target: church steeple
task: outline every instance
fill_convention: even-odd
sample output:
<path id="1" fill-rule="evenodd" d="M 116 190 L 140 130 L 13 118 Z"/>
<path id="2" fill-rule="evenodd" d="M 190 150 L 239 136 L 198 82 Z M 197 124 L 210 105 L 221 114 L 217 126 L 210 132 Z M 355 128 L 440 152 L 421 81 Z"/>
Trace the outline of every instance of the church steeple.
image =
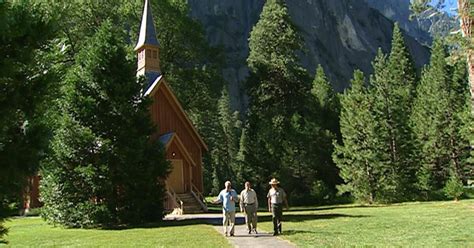
<path id="1" fill-rule="evenodd" d="M 152 15 L 152 11 L 149 2 L 149 0 L 145 0 L 144 8 L 142 18 L 139 37 L 135 49 L 138 55 L 138 60 L 137 75 L 143 75 L 147 76 L 148 80 L 153 81 L 161 74 L 160 66 L 159 53 L 159 42 L 156 35 L 156 32 Z"/>

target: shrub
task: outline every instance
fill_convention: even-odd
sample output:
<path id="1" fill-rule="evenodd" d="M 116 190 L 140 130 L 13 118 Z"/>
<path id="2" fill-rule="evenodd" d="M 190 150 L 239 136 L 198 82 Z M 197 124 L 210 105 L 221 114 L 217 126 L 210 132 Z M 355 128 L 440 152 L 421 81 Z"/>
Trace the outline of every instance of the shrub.
<path id="1" fill-rule="evenodd" d="M 457 177 L 455 176 L 451 176 L 449 180 L 447 182 L 444 188 L 444 191 L 447 197 L 454 199 L 456 201 L 463 195 L 464 191 L 463 185 L 461 180 Z"/>

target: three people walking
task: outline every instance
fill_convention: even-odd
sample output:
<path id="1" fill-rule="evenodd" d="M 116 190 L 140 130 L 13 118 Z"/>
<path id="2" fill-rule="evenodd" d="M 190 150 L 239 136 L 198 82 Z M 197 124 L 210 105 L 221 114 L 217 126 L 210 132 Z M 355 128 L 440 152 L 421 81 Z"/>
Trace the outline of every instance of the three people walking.
<path id="1" fill-rule="evenodd" d="M 258 201 L 256 192 L 252 189 L 250 181 L 245 183 L 245 188 L 241 193 L 239 197 L 234 189 L 232 189 L 231 181 L 225 181 L 225 187 L 219 194 L 217 198 L 213 203 L 215 204 L 222 203 L 223 213 L 223 229 L 225 236 L 234 236 L 235 224 L 235 203 L 239 202 L 240 210 L 244 213 L 247 226 L 248 234 L 254 233 L 257 234 L 257 217 Z M 282 226 L 281 221 L 282 219 L 283 203 L 288 210 L 288 204 L 286 192 L 279 186 L 279 181 L 274 178 L 269 183 L 271 187 L 267 194 L 268 204 L 268 209 L 272 214 L 272 218 L 274 230 L 274 236 L 282 233 Z"/>

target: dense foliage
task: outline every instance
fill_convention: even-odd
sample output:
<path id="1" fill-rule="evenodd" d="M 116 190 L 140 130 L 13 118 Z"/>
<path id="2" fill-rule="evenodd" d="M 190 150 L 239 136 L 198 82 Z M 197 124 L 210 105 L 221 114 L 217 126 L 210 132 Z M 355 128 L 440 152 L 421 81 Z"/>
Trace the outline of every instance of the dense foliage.
<path id="1" fill-rule="evenodd" d="M 463 116 L 470 113 L 467 110 L 469 95 L 467 88 L 467 77 L 464 63 L 459 63 L 453 66 L 448 65 L 445 47 L 439 39 L 434 43 L 430 65 L 424 70 L 423 75 L 417 90 L 417 97 L 415 101 L 411 118 L 418 147 L 420 167 L 418 171 L 418 186 L 425 195 L 439 191 L 444 187 L 466 179 L 469 151 L 469 140 L 463 137 L 461 130 L 464 126 Z"/>
<path id="2" fill-rule="evenodd" d="M 171 86 L 188 114 L 208 144 L 210 149 L 216 149 L 224 142 L 219 139 L 222 128 L 217 125 L 217 102 L 223 81 L 220 77 L 218 51 L 210 48 L 205 40 L 202 29 L 198 23 L 187 16 L 188 10 L 185 1 L 175 1 L 161 0 L 151 2 L 154 15 L 155 24 L 161 45 L 160 52 L 161 68 Z M 37 0 L 48 3 L 49 14 L 58 13 L 60 21 L 61 38 L 66 48 L 67 58 L 63 64 L 63 71 L 72 71 L 77 65 L 77 58 L 91 49 L 91 43 L 101 41 L 87 38 L 95 35 L 99 27 L 106 21 L 110 21 L 114 27 L 114 32 L 121 36 L 123 41 L 127 41 L 126 62 L 131 64 L 134 69 L 135 53 L 130 49 L 137 38 L 143 4 L 141 0 L 121 2 L 75 1 L 62 2 L 45 0 Z M 133 220 L 133 216 L 125 216 L 102 209 L 95 216 L 105 222 L 137 222 L 142 221 L 146 211 L 140 212 L 140 206 L 124 206 L 123 208 L 138 208 L 136 214 L 138 219 Z M 64 106 L 59 106 L 51 112 L 52 117 L 51 125 L 58 130 L 65 129 L 64 122 L 62 114 Z M 204 177 L 206 186 L 210 185 L 209 180 L 216 161 L 214 154 L 210 153 L 204 157 L 205 163 Z M 57 155 L 54 146 L 57 135 L 51 144 L 52 154 L 43 172 L 45 177 L 54 172 L 53 158 Z M 144 204 L 148 201 L 158 205 L 163 201 L 154 197 L 146 197 L 142 194 L 136 194 L 137 199 L 141 196 Z M 156 215 L 149 220 L 157 219 L 161 214 L 162 206 L 158 206 L 154 209 L 149 209 L 148 215 Z M 129 119 L 124 127 L 140 129 L 145 133 L 148 128 L 143 126 L 145 122 L 134 127 L 130 126 L 135 122 Z M 122 159 L 136 159 L 140 152 L 121 153 Z M 155 150 L 154 158 L 158 161 L 162 160 L 162 152 Z M 45 194 L 45 203 L 50 205 L 55 202 L 54 198 L 47 202 L 46 197 L 58 197 Z M 141 181 L 142 174 L 130 177 L 130 180 Z M 61 82 L 66 85 L 71 85 L 71 76 Z M 134 186 L 144 187 L 149 181 L 145 180 Z M 87 100 L 92 92 L 86 91 L 83 95 Z M 79 223 L 73 224 L 72 220 L 68 225 L 95 224 L 93 223 Z M 105 161 L 104 165 L 110 167 L 113 161 Z M 53 187 L 45 179 L 44 187 Z M 167 168 L 160 162 L 155 163 L 162 166 L 161 171 Z M 82 108 L 77 106 L 70 106 L 71 111 L 77 107 Z M 121 94 L 125 92 L 113 92 L 113 94 Z M 63 207 L 64 212 L 70 211 Z M 107 170 L 99 173 L 109 173 Z M 135 118 L 130 115 L 126 118 Z M 153 176 L 156 172 L 147 175 Z M 161 194 L 159 189 L 156 194 Z M 104 66 L 112 66 L 111 63 Z M 143 169 L 143 173 L 149 172 Z M 81 154 L 78 158 L 85 156 Z M 112 143 L 117 141 L 112 139 Z"/>
<path id="3" fill-rule="evenodd" d="M 168 172 L 168 163 L 164 157 L 162 147 L 158 142 L 150 142 L 150 137 L 155 131 L 149 116 L 149 99 L 141 94 L 143 89 L 136 81 L 135 60 L 128 60 L 122 33 L 114 30 L 109 22 L 104 22 L 93 37 L 88 40 L 76 57 L 74 65 L 69 69 L 61 91 L 63 97 L 59 100 L 58 109 L 59 115 L 58 125 L 51 142 L 51 152 L 44 164 L 42 186 L 42 198 L 45 204 L 42 214 L 48 221 L 69 226 L 93 226 L 98 224 L 135 223 L 161 220 L 163 211 L 163 197 L 165 190 L 163 182 Z"/>
<path id="4" fill-rule="evenodd" d="M 380 145 L 377 152 L 381 163 L 380 172 L 384 177 L 385 182 L 380 186 L 384 188 L 379 193 L 379 197 L 388 201 L 399 200 L 410 200 L 413 196 L 412 186 L 415 181 L 415 173 L 416 171 L 413 153 L 413 146 L 412 133 L 409 123 L 409 118 L 416 85 L 415 70 L 410 54 L 405 44 L 403 35 L 397 24 L 393 31 L 392 47 L 389 55 L 385 58 L 378 57 L 379 59 L 374 62 L 374 73 L 370 79 L 371 93 L 374 98 L 373 114 L 377 124 L 377 138 Z"/>
<path id="5" fill-rule="evenodd" d="M 343 145 L 337 145 L 334 155 L 334 159 L 339 168 L 341 169 L 340 173 L 346 184 L 340 187 L 341 192 L 350 192 L 357 199 L 369 202 L 374 202 L 382 180 L 380 170 L 382 162 L 377 151 L 381 145 L 379 140 L 376 139 L 378 132 L 377 123 L 374 118 L 373 109 L 374 99 L 370 96 L 369 91 L 366 87 L 365 77 L 361 71 L 355 71 L 353 79 L 351 83 L 351 88 L 345 92 L 341 99 L 341 104 L 342 108 L 340 117 L 340 121 Z M 379 56 L 378 59 L 383 59 L 383 56 Z"/>
<path id="6" fill-rule="evenodd" d="M 335 134 L 321 124 L 324 117 L 323 111 L 333 111 L 336 100 L 321 69 L 315 79 L 315 87 L 311 89 L 310 79 L 306 70 L 300 65 L 297 53 L 303 50 L 303 40 L 299 35 L 296 27 L 292 24 L 285 1 L 277 0 L 272 0 L 265 3 L 259 20 L 252 31 L 249 40 L 250 53 L 247 60 L 251 73 L 247 86 L 247 92 L 250 98 L 249 108 L 247 116 L 247 126 L 241 143 L 246 143 L 246 148 L 240 148 L 243 153 L 245 167 L 249 169 L 249 180 L 258 183 L 258 190 L 262 193 L 268 188 L 267 182 L 272 177 L 282 178 L 282 183 L 291 196 L 291 201 L 295 203 L 309 203 L 315 200 L 314 195 L 321 196 L 320 186 L 329 188 L 320 181 L 314 181 L 318 178 L 329 181 L 334 185 L 334 176 L 325 177 L 324 173 L 334 168 L 331 158 L 332 144 Z"/>
<path id="7" fill-rule="evenodd" d="M 363 86 L 361 75 L 356 75 L 351 89 L 344 94 L 342 103 L 341 126 L 343 145 L 337 147 L 334 157 L 346 184 L 341 186 L 341 190 L 351 192 L 356 199 L 369 202 L 380 201 L 389 202 L 419 199 L 444 199 L 443 190 L 447 197 L 458 198 L 463 192 L 463 184 L 472 174 L 472 158 L 470 158 L 469 131 L 473 124 L 469 109 L 469 95 L 465 64 L 460 62 L 453 65 L 448 64 L 446 49 L 440 40 L 434 43 L 430 65 L 423 70 L 421 80 L 417 80 L 400 30 L 395 26 L 391 53 L 387 56 L 380 52 L 374 61 L 374 71 L 368 87 Z"/>
<path id="8" fill-rule="evenodd" d="M 49 129 L 45 123 L 43 116 L 46 107 L 46 101 L 51 97 L 50 90 L 56 76 L 53 63 L 57 48 L 52 41 L 56 31 L 53 19 L 47 17 L 40 6 L 23 1 L 12 2 L 8 1 L 0 1 L 0 239 L 6 232 L 2 225 L 4 219 L 8 214 L 12 203 L 14 208 L 19 208 L 18 204 L 22 201 L 23 191 L 27 184 L 27 177 L 37 171 L 39 162 L 43 156 L 46 145 Z"/>

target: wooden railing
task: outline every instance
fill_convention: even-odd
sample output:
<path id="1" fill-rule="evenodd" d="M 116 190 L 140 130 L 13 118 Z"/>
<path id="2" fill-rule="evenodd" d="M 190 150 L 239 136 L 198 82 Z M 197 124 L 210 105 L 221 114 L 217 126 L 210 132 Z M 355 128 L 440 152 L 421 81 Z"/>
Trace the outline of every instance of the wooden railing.
<path id="1" fill-rule="evenodd" d="M 168 186 L 167 188 L 168 188 L 167 192 L 173 204 L 173 206 L 167 206 L 172 208 L 169 209 L 173 209 L 172 215 L 173 214 L 183 215 L 183 202 L 175 192 L 172 187 Z"/>
<path id="2" fill-rule="evenodd" d="M 207 212 L 208 210 L 207 205 L 204 203 L 205 199 L 201 192 L 198 189 L 192 182 L 191 185 L 191 193 L 194 197 L 199 203 L 204 211 Z"/>

